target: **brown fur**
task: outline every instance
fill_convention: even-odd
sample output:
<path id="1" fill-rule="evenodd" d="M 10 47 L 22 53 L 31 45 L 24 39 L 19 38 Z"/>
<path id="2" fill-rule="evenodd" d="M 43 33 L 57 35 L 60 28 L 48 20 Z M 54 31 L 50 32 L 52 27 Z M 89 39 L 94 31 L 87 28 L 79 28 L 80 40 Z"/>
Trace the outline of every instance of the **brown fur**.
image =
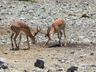
<path id="1" fill-rule="evenodd" d="M 46 36 L 48 37 L 48 40 L 45 44 L 45 45 L 48 44 L 48 43 L 51 39 L 51 35 L 54 35 L 56 32 L 58 34 L 59 42 L 60 46 L 62 46 L 61 41 L 62 34 L 63 32 L 65 39 L 66 37 L 65 32 L 65 28 L 66 24 L 64 20 L 60 18 L 59 18 L 55 20 L 52 25 L 48 28 Z"/>
<path id="2" fill-rule="evenodd" d="M 33 45 L 35 42 L 35 36 L 37 35 L 38 31 L 38 30 L 37 28 L 37 32 L 32 32 L 31 34 L 31 29 L 30 28 L 25 22 L 21 21 L 16 21 L 14 20 L 11 24 L 10 28 L 12 32 L 11 37 L 11 41 L 12 49 L 14 49 L 14 45 L 13 44 L 15 44 L 16 49 L 19 49 L 19 47 L 21 40 L 21 32 L 24 32 L 26 35 L 28 46 L 29 49 L 30 47 L 29 41 L 28 37 L 30 37 L 30 40 L 31 38 Z M 19 42 L 17 46 L 16 40 L 19 35 L 20 40 L 19 38 Z M 14 43 L 12 42 L 14 41 Z M 13 40 L 13 39 L 14 39 L 14 40 Z"/>

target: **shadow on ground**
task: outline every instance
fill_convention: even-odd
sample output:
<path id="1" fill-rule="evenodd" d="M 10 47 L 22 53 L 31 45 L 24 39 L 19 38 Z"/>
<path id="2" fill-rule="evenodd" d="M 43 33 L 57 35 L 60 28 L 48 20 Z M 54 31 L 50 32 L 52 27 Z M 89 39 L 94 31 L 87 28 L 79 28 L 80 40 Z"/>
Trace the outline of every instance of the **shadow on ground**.
<path id="1" fill-rule="evenodd" d="M 57 43 L 50 43 L 45 46 L 45 47 L 50 48 L 54 48 L 52 47 L 56 48 L 61 47 L 67 47 L 75 48 L 73 47 L 77 48 L 75 47 L 80 48 L 82 48 L 92 46 L 96 47 L 96 44 L 94 43 L 88 43 L 90 44 L 86 43 L 68 43 L 66 44 L 68 45 L 64 46 L 64 43 L 63 46 L 59 46 L 61 45 Z M 44 43 L 43 41 L 42 43 L 37 43 L 39 44 L 37 45 L 42 47 Z"/>

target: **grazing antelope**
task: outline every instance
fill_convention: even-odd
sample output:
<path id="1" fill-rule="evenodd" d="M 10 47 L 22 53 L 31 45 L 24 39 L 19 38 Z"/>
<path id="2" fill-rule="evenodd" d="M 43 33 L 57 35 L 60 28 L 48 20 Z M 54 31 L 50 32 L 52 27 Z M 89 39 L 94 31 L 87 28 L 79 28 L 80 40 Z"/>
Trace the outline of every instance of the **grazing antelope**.
<path id="1" fill-rule="evenodd" d="M 57 33 L 59 41 L 60 46 L 62 46 L 61 40 L 62 34 L 63 33 L 66 40 L 65 30 L 65 26 L 66 24 L 64 20 L 60 18 L 56 19 L 53 23 L 52 26 L 48 27 L 47 31 L 47 35 L 46 33 L 45 37 L 48 37 L 48 41 L 44 44 L 44 47 L 47 43 L 48 45 L 48 43 L 51 39 L 51 36 L 55 34 L 56 33 Z M 66 45 L 66 44 L 67 43 L 63 44 Z"/>
<path id="2" fill-rule="evenodd" d="M 35 44 L 35 37 L 38 33 L 40 31 L 37 26 L 37 30 L 33 32 L 32 33 L 30 27 L 23 22 L 21 21 L 16 21 L 14 20 L 11 24 L 10 28 L 12 32 L 11 37 L 11 41 L 12 49 L 15 49 L 14 46 L 15 45 L 17 51 L 19 48 L 19 47 L 21 40 L 21 32 L 24 32 L 26 35 L 28 46 L 28 50 L 30 47 L 29 41 L 28 37 L 30 37 L 31 41 L 31 43 Z M 19 39 L 18 46 L 16 40 L 18 36 L 19 34 Z M 13 43 L 13 41 L 14 41 L 14 42 Z"/>

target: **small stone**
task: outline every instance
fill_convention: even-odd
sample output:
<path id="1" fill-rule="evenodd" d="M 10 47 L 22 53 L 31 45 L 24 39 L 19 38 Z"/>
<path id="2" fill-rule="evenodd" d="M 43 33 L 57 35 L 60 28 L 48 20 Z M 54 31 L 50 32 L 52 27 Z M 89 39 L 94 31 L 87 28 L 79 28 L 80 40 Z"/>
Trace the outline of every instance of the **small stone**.
<path id="1" fill-rule="evenodd" d="M 85 56 L 80 56 L 80 58 L 83 58 Z"/>
<path id="2" fill-rule="evenodd" d="M 9 53 L 4 53 L 6 55 Z"/>
<path id="3" fill-rule="evenodd" d="M 1 59 L 0 60 L 0 69 L 8 69 L 8 65 L 3 58 Z"/>
<path id="4" fill-rule="evenodd" d="M 96 67 L 96 65 L 91 65 L 91 67 Z"/>
<path id="5" fill-rule="evenodd" d="M 87 18 L 91 18 L 86 14 L 82 14 L 81 19 L 82 17 Z"/>
<path id="6" fill-rule="evenodd" d="M 68 71 L 66 72 L 74 72 L 78 70 L 78 67 L 74 66 L 72 66 L 66 70 Z"/>
<path id="7" fill-rule="evenodd" d="M 0 7 L 3 7 L 1 4 Z"/>
<path id="8" fill-rule="evenodd" d="M 0 66 L 0 68 L 4 69 L 8 69 L 8 65 L 6 64 L 4 64 Z"/>
<path id="9" fill-rule="evenodd" d="M 52 72 L 52 70 L 48 70 L 47 72 Z"/>
<path id="10" fill-rule="evenodd" d="M 76 52 L 73 51 L 69 54 L 74 54 Z"/>
<path id="11" fill-rule="evenodd" d="M 36 67 L 42 68 L 43 70 L 44 66 L 44 61 L 39 59 L 37 59 L 34 65 Z"/>
<path id="12" fill-rule="evenodd" d="M 29 72 L 26 70 L 24 70 L 24 72 Z"/>
<path id="13" fill-rule="evenodd" d="M 24 5 L 24 9 L 25 8 L 28 6 Z"/>
<path id="14" fill-rule="evenodd" d="M 56 71 L 63 71 L 65 69 L 62 68 L 60 68 Z"/>
<path id="15" fill-rule="evenodd" d="M 58 60 L 59 62 L 64 63 L 65 63 L 65 60 L 61 59 L 63 60 Z"/>
<path id="16" fill-rule="evenodd" d="M 0 18 L 0 22 L 2 19 L 3 18 Z"/>
<path id="17" fill-rule="evenodd" d="M 94 53 L 90 53 L 90 55 L 94 55 Z"/>

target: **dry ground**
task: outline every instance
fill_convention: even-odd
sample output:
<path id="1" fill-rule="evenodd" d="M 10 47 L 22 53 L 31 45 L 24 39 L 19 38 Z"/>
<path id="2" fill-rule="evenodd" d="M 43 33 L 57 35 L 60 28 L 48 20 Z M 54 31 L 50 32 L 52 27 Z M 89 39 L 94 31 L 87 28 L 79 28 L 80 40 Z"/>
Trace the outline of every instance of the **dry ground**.
<path id="1" fill-rule="evenodd" d="M 9 44 L 4 44 L 0 45 L 0 57 L 2 57 L 6 59 L 9 64 L 10 62 L 10 64 L 15 66 L 17 69 L 22 70 L 26 69 L 27 70 L 31 72 L 35 67 L 34 66 L 34 62 L 37 60 L 35 59 L 41 58 L 39 59 L 44 59 L 45 63 L 45 67 L 49 69 L 51 68 L 55 69 L 56 67 L 56 70 L 58 66 L 64 68 L 65 71 L 68 70 L 66 69 L 72 65 L 76 65 L 79 66 L 84 64 L 87 65 L 85 64 L 91 65 L 96 64 L 96 44 L 68 44 L 65 48 L 64 46 L 62 47 L 57 46 L 59 45 L 54 45 L 50 44 L 53 46 L 47 47 L 49 46 L 45 47 L 42 47 L 42 44 L 44 43 L 38 43 L 40 44 L 32 45 L 31 44 L 31 48 L 30 50 L 26 50 L 27 46 L 26 44 L 22 44 L 20 47 L 20 50 L 15 51 L 11 50 L 9 49 L 11 49 L 11 45 Z M 1 27 L 2 31 L 1 32 L 0 30 L 0 34 L 1 34 L 5 35 L 3 34 L 5 33 L 6 35 L 10 33 L 9 32 L 7 29 L 8 32 L 7 32 L 2 29 Z M 91 69 L 91 71 L 89 70 L 86 72 L 93 72 Z M 2 32 L 3 30 L 4 32 L 3 33 Z"/>

